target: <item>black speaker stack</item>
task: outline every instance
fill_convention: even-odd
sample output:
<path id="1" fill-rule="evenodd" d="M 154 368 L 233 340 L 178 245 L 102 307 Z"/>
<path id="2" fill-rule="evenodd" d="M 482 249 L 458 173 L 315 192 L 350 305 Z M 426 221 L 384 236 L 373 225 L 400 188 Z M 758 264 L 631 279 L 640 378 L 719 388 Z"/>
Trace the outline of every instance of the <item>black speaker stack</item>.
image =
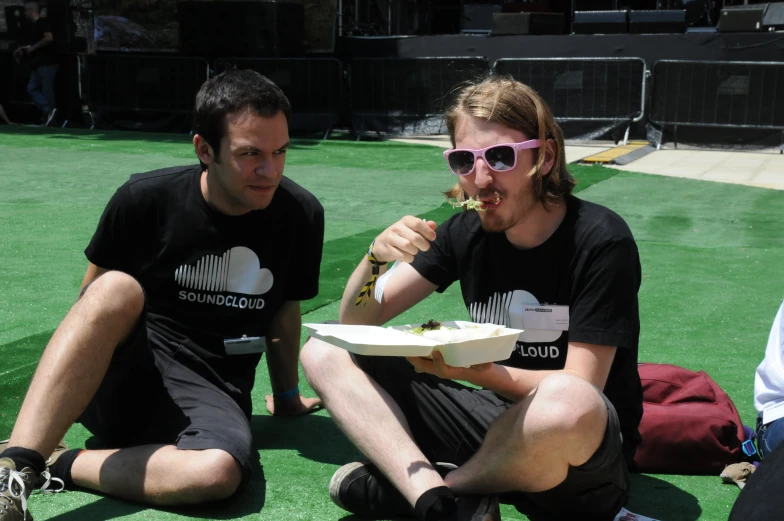
<path id="1" fill-rule="evenodd" d="M 768 32 L 784 30 L 784 2 L 776 2 L 723 7 L 721 11 L 717 28 L 719 32 Z"/>
<path id="2" fill-rule="evenodd" d="M 578 11 L 574 12 L 573 27 L 574 34 L 646 34 L 685 33 L 687 28 L 686 11 L 681 9 L 674 9 L 670 10 L 618 10 L 596 11 Z"/>
<path id="3" fill-rule="evenodd" d="M 494 13 L 492 20 L 492 28 L 490 32 L 491 36 L 510 35 L 540 35 L 563 34 L 564 17 L 562 13 L 530 12 L 521 12 L 519 13 Z"/>

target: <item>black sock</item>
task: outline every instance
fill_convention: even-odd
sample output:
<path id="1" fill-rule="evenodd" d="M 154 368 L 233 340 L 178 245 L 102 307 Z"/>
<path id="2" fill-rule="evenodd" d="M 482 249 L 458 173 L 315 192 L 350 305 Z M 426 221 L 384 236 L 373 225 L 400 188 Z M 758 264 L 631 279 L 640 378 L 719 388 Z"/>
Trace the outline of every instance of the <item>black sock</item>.
<path id="1" fill-rule="evenodd" d="M 65 489 L 69 490 L 74 488 L 71 472 L 73 464 L 77 456 L 82 453 L 85 449 L 70 449 L 62 453 L 50 467 L 50 473 L 52 477 L 60 479 L 64 482 Z"/>
<path id="2" fill-rule="evenodd" d="M 428 490 L 417 499 L 414 509 L 415 517 L 421 521 L 436 521 L 452 513 L 456 510 L 456 501 L 454 496 L 449 488 L 445 486 L 441 486 Z"/>
<path id="3" fill-rule="evenodd" d="M 9 447 L 0 454 L 0 458 L 10 458 L 16 466 L 18 472 L 26 468 L 30 468 L 38 474 L 44 471 L 46 467 L 46 460 L 42 455 L 35 451 L 20 447 Z"/>

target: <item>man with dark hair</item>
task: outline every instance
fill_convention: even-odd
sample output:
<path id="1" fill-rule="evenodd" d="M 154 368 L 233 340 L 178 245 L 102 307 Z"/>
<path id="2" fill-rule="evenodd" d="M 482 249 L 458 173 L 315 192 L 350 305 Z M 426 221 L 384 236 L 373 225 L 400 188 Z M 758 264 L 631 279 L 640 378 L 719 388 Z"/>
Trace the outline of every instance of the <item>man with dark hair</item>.
<path id="1" fill-rule="evenodd" d="M 27 90 L 37 107 L 41 110 L 44 126 L 49 126 L 53 120 L 56 113 L 56 106 L 54 90 L 54 81 L 59 68 L 52 29 L 47 18 L 41 16 L 40 8 L 37 2 L 29 1 L 24 4 L 25 16 L 32 24 L 29 43 L 16 49 L 13 54 L 17 61 L 27 60 L 30 68 L 30 78 L 27 86 Z"/>
<path id="2" fill-rule="evenodd" d="M 55 478 L 67 489 L 76 486 L 151 505 L 182 505 L 229 498 L 249 475 L 252 456 L 250 420 L 255 368 L 266 351 L 273 395 L 265 397 L 269 413 L 280 416 L 306 414 L 321 404 L 318 398 L 302 398 L 298 386 L 298 362 L 301 321 L 299 302 L 317 295 L 324 227 L 323 208 L 311 194 L 282 175 L 289 142 L 288 125 L 290 105 L 282 91 L 269 80 L 253 71 L 232 71 L 213 77 L 203 85 L 196 98 L 193 145 L 201 166 L 175 167 L 134 175 L 113 195 L 85 252 L 89 262 L 80 297 L 55 332 L 43 354 L 5 451 L 0 454 L 0 521 L 26 520 L 27 498 L 39 479 L 50 489 Z M 66 450 L 47 469 L 46 462 L 71 424 L 78 420 L 111 449 L 107 450 Z"/>
<path id="3" fill-rule="evenodd" d="M 514 493 L 509 499 L 541 519 L 614 520 L 627 500 L 629 485 L 626 463 L 631 461 L 640 438 L 638 428 L 642 413 L 642 391 L 637 368 L 639 325 L 637 293 L 641 278 L 638 251 L 629 227 L 615 212 L 570 195 L 575 182 L 566 168 L 562 133 L 545 102 L 531 88 L 508 78 L 493 77 L 464 89 L 445 117 L 454 149 L 446 152 L 447 164 L 459 183 L 447 194 L 479 210 L 460 212 L 439 226 L 408 215 L 384 231 L 374 241 L 347 283 L 339 315 L 343 324 L 383 324 L 432 294 L 459 280 L 466 308 L 474 322 L 491 323 L 523 330 L 509 360 L 463 368 L 447 366 L 437 349 L 431 359 L 355 355 L 314 338 L 303 347 L 302 362 L 306 375 L 336 422 L 371 462 L 346 464 L 335 473 L 328 488 L 334 502 L 352 513 L 375 519 L 410 514 L 423 521 L 447 520 L 484 521 L 499 517 L 497 493 Z M 395 260 L 401 263 L 385 273 Z"/>

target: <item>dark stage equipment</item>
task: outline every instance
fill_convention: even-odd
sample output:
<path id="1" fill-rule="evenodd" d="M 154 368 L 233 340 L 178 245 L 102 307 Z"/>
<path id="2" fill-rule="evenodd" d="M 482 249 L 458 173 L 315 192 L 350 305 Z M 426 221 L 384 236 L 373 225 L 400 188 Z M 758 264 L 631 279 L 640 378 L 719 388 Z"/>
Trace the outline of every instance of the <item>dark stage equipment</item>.
<path id="1" fill-rule="evenodd" d="M 494 13 L 491 35 L 526 35 L 563 34 L 564 17 L 562 13 L 520 12 L 522 13 Z"/>
<path id="2" fill-rule="evenodd" d="M 619 34 L 628 32 L 628 10 L 614 10 L 612 11 L 578 11 L 574 12 L 573 31 L 576 34 Z"/>
<path id="3" fill-rule="evenodd" d="M 273 57 L 296 56 L 303 54 L 304 26 L 304 6 L 300 3 L 280 1 L 253 2 L 249 1 L 183 1 L 178 2 L 178 11 L 181 48 L 185 54 L 197 56 Z"/>
<path id="4" fill-rule="evenodd" d="M 650 34 L 685 33 L 687 26 L 685 10 L 655 10 L 651 11 L 647 10 L 640 11 L 632 10 L 629 14 L 629 32 L 635 34 Z"/>
<path id="5" fill-rule="evenodd" d="M 721 32 L 742 32 L 775 31 L 784 29 L 784 2 L 777 2 L 773 3 L 765 3 L 724 7 L 721 12 L 717 28 Z"/>

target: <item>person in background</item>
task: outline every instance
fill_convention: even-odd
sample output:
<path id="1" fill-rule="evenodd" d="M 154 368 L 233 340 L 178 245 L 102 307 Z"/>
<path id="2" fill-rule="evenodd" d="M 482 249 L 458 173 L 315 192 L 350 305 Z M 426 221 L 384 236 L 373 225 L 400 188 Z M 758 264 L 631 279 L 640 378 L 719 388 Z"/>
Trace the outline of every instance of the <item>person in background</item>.
<path id="1" fill-rule="evenodd" d="M 0 104 L 0 118 L 5 124 L 10 125 L 17 125 L 17 123 L 12 122 L 8 117 L 3 107 L 4 106 Z"/>
<path id="2" fill-rule="evenodd" d="M 54 34 L 50 24 L 46 17 L 42 17 L 39 4 L 33 1 L 24 3 L 24 10 L 26 18 L 33 23 L 28 43 L 16 49 L 13 54 L 17 62 L 27 61 L 30 71 L 30 77 L 27 87 L 27 91 L 35 104 L 42 111 L 42 119 L 44 126 L 49 126 L 57 113 L 54 89 L 55 78 L 59 69 L 56 51 Z"/>
<path id="3" fill-rule="evenodd" d="M 763 459 L 778 446 L 784 439 L 784 316 L 784 301 L 774 320 L 769 336 L 764 359 L 757 368 L 755 377 L 754 396 L 755 407 L 758 413 L 757 426 L 757 441 L 760 454 Z"/>

